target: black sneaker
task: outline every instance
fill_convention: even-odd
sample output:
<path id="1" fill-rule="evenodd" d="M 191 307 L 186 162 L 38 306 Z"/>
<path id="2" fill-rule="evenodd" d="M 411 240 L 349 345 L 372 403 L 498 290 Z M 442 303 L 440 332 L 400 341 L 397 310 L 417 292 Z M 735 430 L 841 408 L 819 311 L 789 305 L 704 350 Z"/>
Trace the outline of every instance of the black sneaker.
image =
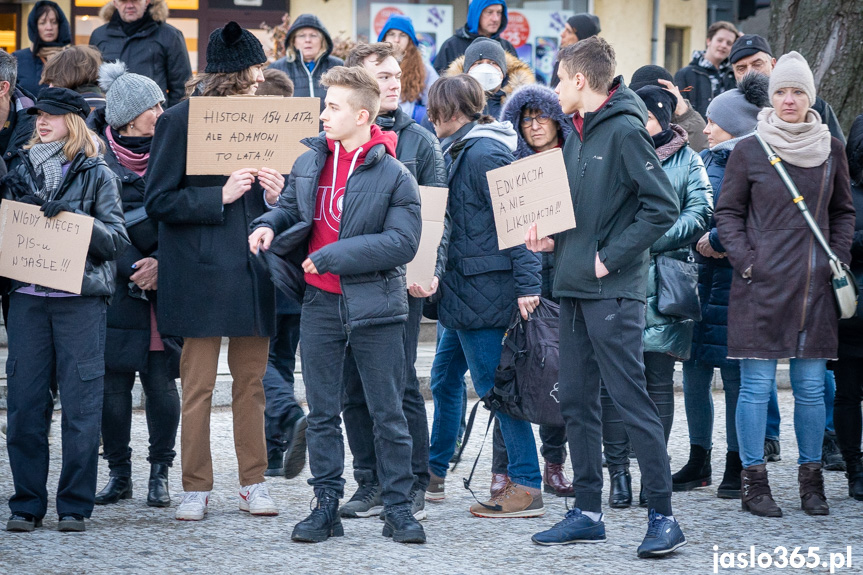
<path id="1" fill-rule="evenodd" d="M 830 471 L 846 471 L 846 466 L 838 446 L 835 433 L 830 433 L 825 431 L 822 448 L 822 457 L 823 469 Z"/>
<path id="2" fill-rule="evenodd" d="M 7 521 L 6 530 L 12 532 L 32 532 L 36 528 L 42 526 L 42 519 L 37 519 L 33 515 L 26 513 L 18 512 L 11 515 Z"/>
<path id="3" fill-rule="evenodd" d="M 395 542 L 404 543 L 426 543 L 426 537 L 424 530 L 420 523 L 416 520 L 412 512 L 411 503 L 388 507 L 384 517 L 385 523 L 382 532 L 383 537 L 391 537 Z"/>
<path id="4" fill-rule="evenodd" d="M 686 540 L 677 521 L 650 510 L 648 530 L 642 544 L 638 547 L 637 554 L 639 558 L 653 558 L 669 554 L 686 544 Z"/>
<path id="5" fill-rule="evenodd" d="M 381 497 L 382 489 L 379 482 L 367 482 L 361 484 L 349 501 L 340 507 L 339 512 L 340 516 L 346 518 L 366 518 L 381 514 L 383 510 L 383 503 Z"/>
<path id="6" fill-rule="evenodd" d="M 58 531 L 63 532 L 84 532 L 86 529 L 84 517 L 78 514 L 66 514 L 61 516 L 60 516 L 57 528 Z"/>
<path id="7" fill-rule="evenodd" d="M 264 475 L 269 477 L 282 476 L 283 474 L 283 468 L 284 454 L 281 450 L 277 450 L 268 456 L 268 466 L 264 474 Z"/>
<path id="8" fill-rule="evenodd" d="M 305 542 L 324 542 L 330 537 L 339 537 L 345 535 L 340 519 L 338 509 L 338 496 L 334 490 L 324 489 L 317 496 L 318 503 L 309 516 L 294 527 L 291 537 L 292 541 Z"/>
<path id="9" fill-rule="evenodd" d="M 301 410 L 299 416 L 290 423 L 286 432 L 282 437 L 285 438 L 287 447 L 284 454 L 284 460 L 283 475 L 288 479 L 292 479 L 301 473 L 306 463 L 307 444 L 306 439 L 307 419 Z"/>
<path id="10" fill-rule="evenodd" d="M 781 461 L 780 450 L 780 441 L 777 439 L 772 439 L 766 438 L 764 445 L 764 456 L 765 462 L 776 462 Z"/>

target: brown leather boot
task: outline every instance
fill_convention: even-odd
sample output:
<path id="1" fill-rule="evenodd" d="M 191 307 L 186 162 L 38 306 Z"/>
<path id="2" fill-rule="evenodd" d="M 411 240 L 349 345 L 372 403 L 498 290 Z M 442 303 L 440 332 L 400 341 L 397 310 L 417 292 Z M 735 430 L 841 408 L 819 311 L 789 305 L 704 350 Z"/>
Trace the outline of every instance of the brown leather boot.
<path id="1" fill-rule="evenodd" d="M 801 508 L 807 515 L 829 515 L 829 510 L 824 489 L 822 463 L 818 462 L 801 464 L 798 469 L 798 478 L 799 490 L 801 501 Z"/>
<path id="2" fill-rule="evenodd" d="M 743 510 L 748 511 L 757 516 L 770 517 L 781 517 L 783 513 L 773 499 L 768 481 L 766 464 L 761 464 L 742 469 L 741 475 L 741 505 Z"/>
<path id="3" fill-rule="evenodd" d="M 543 477 L 544 477 L 543 486 L 544 492 L 553 493 L 560 497 L 574 497 L 574 489 L 570 480 L 565 476 L 563 464 L 556 464 L 545 461 Z"/>
<path id="4" fill-rule="evenodd" d="M 510 480 L 507 474 L 505 473 L 500 474 L 496 473 L 492 473 L 492 479 L 490 489 L 491 498 L 495 498 L 505 490 Z"/>

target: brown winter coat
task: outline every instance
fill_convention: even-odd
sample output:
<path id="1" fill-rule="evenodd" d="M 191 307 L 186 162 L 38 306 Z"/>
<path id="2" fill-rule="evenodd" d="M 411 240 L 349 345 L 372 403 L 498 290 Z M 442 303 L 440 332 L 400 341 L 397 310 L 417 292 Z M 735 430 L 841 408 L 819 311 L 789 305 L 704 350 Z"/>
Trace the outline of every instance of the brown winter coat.
<path id="1" fill-rule="evenodd" d="M 734 270 L 728 313 L 728 356 L 733 359 L 836 358 L 838 342 L 838 312 L 830 282 L 831 272 L 826 254 L 817 242 L 776 171 L 770 163 L 754 135 L 739 142 L 729 158 L 715 215 L 719 236 Z M 783 163 L 832 249 L 843 262 L 850 263 L 850 248 L 854 233 L 855 213 L 851 195 L 847 161 L 841 142 L 833 137 L 828 161 L 815 168 L 803 168 Z"/>

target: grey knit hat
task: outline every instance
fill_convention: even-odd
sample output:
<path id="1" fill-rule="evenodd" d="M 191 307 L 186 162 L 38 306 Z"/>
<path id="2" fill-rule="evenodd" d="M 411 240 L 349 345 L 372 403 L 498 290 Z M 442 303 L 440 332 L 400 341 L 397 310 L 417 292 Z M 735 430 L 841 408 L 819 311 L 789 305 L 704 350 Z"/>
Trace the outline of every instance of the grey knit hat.
<path id="1" fill-rule="evenodd" d="M 707 118 L 735 138 L 750 134 L 755 130 L 757 123 L 757 117 L 762 108 L 770 106 L 767 90 L 768 86 L 768 77 L 755 72 L 751 72 L 742 78 L 736 89 L 728 90 L 713 98 L 706 111 Z"/>
<path id="2" fill-rule="evenodd" d="M 816 92 L 813 74 L 805 58 L 795 50 L 785 54 L 778 60 L 771 73 L 769 83 L 769 90 L 770 98 L 779 88 L 799 88 L 808 95 L 810 108 L 816 101 Z"/>
<path id="3" fill-rule="evenodd" d="M 490 38 L 482 37 L 476 37 L 466 49 L 463 69 L 464 73 L 468 73 L 470 69 L 478 60 L 487 59 L 494 61 L 499 67 L 505 77 L 507 74 L 507 68 L 505 52 L 499 41 Z"/>
<path id="4" fill-rule="evenodd" d="M 122 61 L 101 64 L 98 82 L 105 94 L 106 103 L 105 110 L 105 119 L 111 127 L 118 130 L 131 122 L 142 113 L 158 104 L 165 102 L 164 94 L 160 87 L 152 80 L 144 76 L 128 72 L 126 66 Z"/>

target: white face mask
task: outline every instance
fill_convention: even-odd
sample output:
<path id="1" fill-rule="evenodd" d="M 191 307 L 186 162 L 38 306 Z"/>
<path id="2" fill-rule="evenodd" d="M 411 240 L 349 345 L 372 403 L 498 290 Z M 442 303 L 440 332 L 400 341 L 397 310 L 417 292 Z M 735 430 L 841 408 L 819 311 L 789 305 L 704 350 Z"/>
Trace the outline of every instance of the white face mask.
<path id="1" fill-rule="evenodd" d="M 468 74 L 477 80 L 485 92 L 490 92 L 495 90 L 502 85 L 503 75 L 499 69 L 492 64 L 482 63 L 471 68 Z"/>

